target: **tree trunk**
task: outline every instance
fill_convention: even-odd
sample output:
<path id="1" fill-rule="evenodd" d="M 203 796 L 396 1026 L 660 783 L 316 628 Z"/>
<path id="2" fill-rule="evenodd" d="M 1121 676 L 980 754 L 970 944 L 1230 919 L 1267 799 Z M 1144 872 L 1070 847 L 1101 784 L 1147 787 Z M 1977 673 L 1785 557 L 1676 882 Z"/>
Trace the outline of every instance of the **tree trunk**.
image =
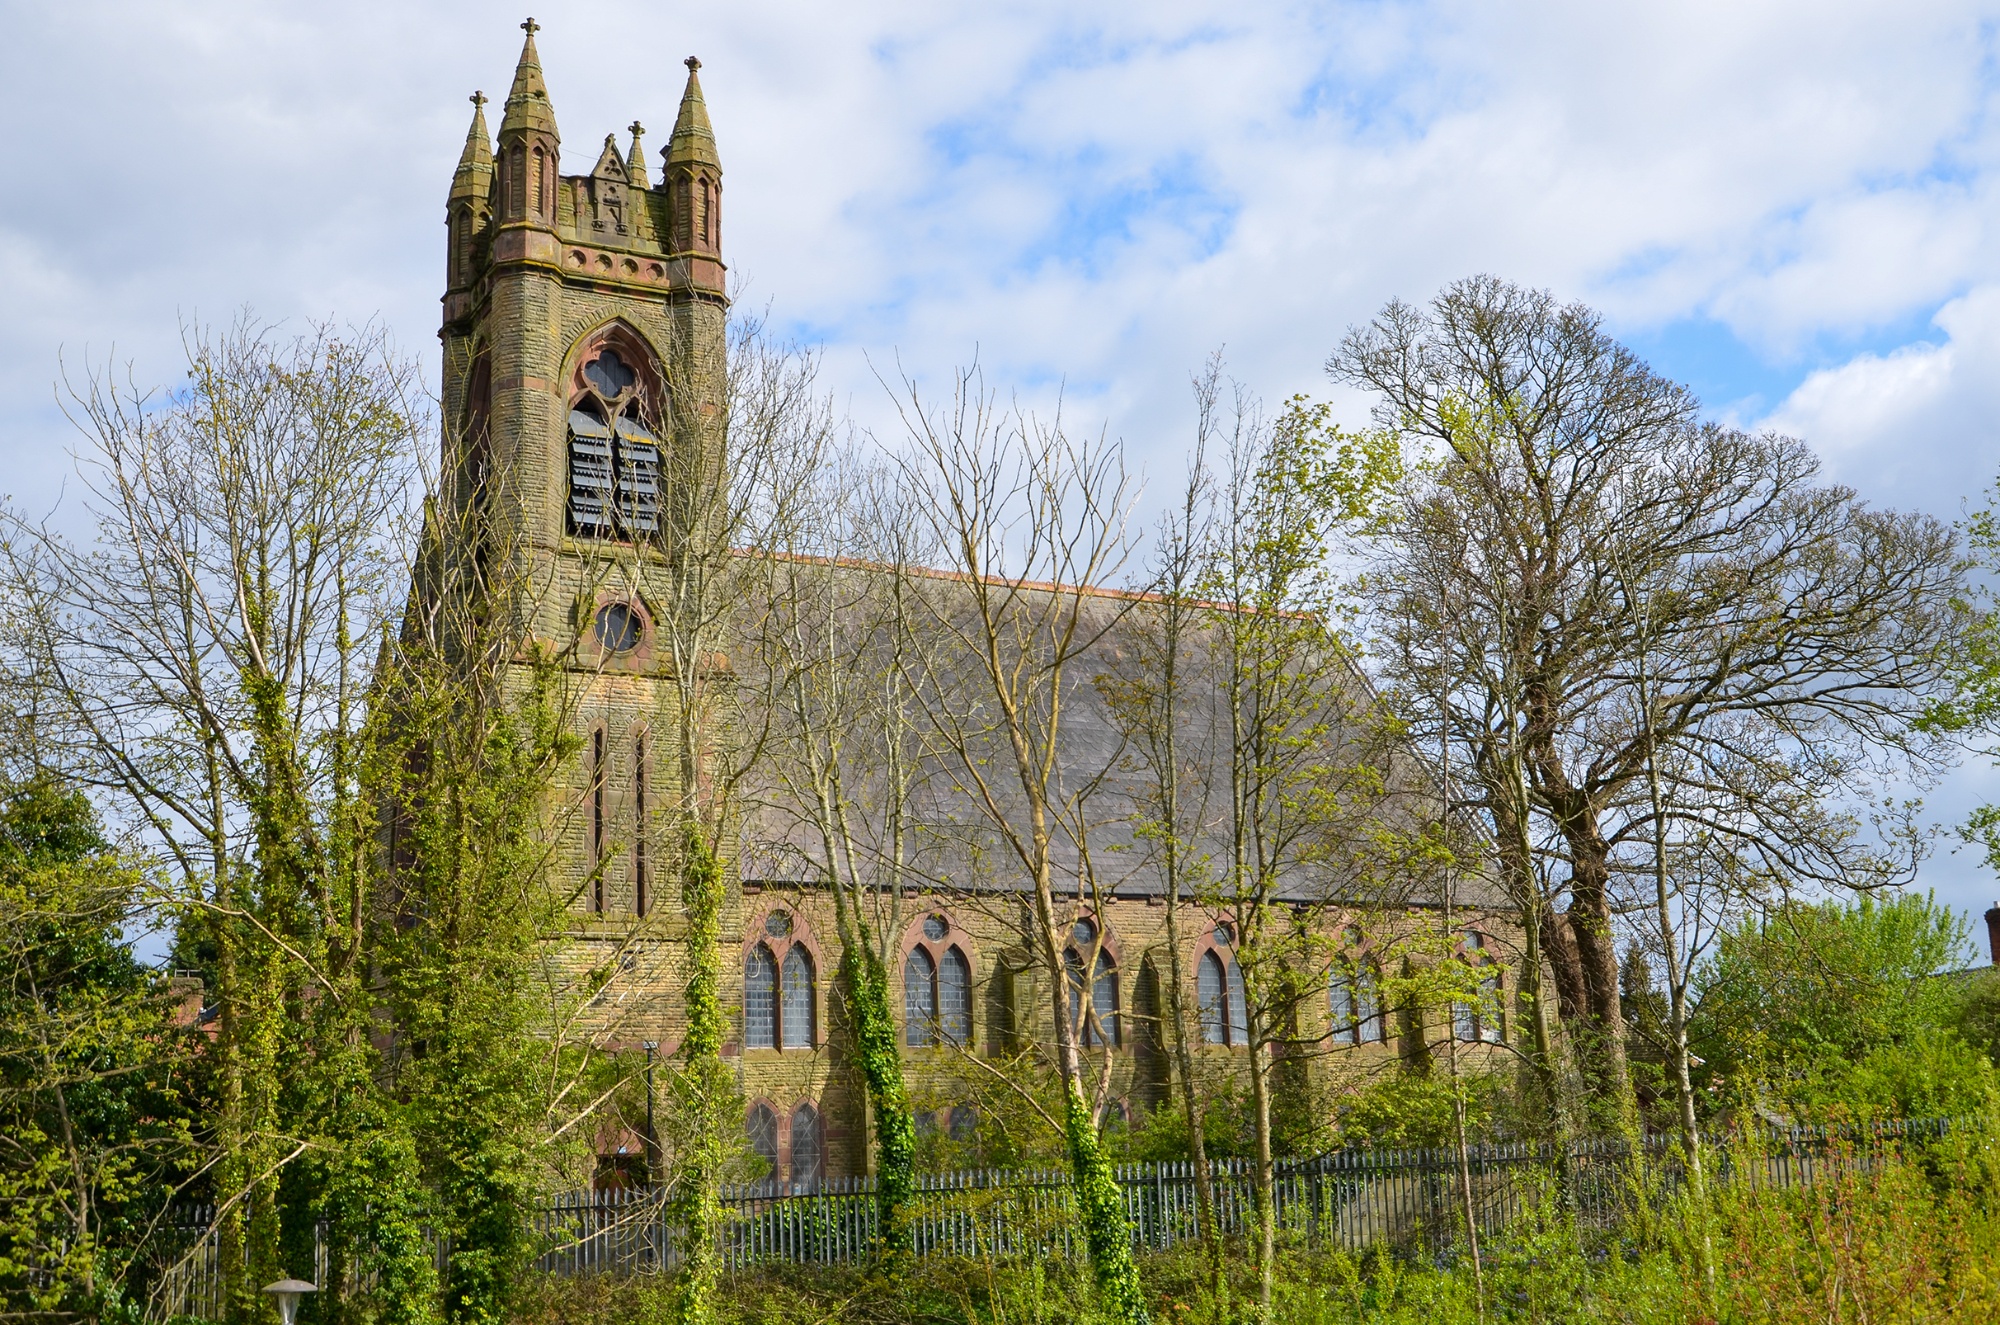
<path id="1" fill-rule="evenodd" d="M 722 1109 L 730 1094 L 730 1083 L 721 1058 L 723 1019 L 720 998 L 721 973 L 718 955 L 723 885 L 721 869 L 701 825 L 690 817 L 683 825 L 682 895 L 687 927 L 686 1033 L 681 1047 L 689 1116 L 687 1152 L 676 1211 L 682 1227 L 682 1264 L 673 1299 L 675 1325 L 713 1325 L 713 1286 L 718 1272 L 719 1186 L 723 1158 Z"/>

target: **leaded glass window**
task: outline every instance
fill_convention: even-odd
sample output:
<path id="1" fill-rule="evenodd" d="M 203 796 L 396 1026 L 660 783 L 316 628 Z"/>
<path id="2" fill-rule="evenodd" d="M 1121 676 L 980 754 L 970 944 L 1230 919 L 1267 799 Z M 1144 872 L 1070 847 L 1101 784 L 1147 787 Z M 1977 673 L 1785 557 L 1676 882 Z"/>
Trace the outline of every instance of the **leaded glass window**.
<path id="1" fill-rule="evenodd" d="M 1224 971 L 1221 957 L 1213 950 L 1202 955 L 1197 967 L 1197 1000 L 1204 1043 L 1228 1044 L 1227 1030 L 1228 1024 Z"/>
<path id="2" fill-rule="evenodd" d="M 749 1048 L 773 1048 L 777 1046 L 777 1003 L 776 999 L 777 971 L 774 956 L 766 945 L 759 943 L 750 952 L 745 959 L 744 990 L 745 1046 Z"/>
<path id="3" fill-rule="evenodd" d="M 913 1047 L 927 1047 L 936 1044 L 937 1010 L 935 978 L 936 968 L 928 952 L 921 947 L 911 950 L 904 967 L 906 1044 Z"/>
<path id="4" fill-rule="evenodd" d="M 1078 1026 L 1079 1041 L 1085 1047 L 1116 1047 L 1119 1043 L 1117 984 L 1116 970 L 1108 955 L 1100 950 L 1090 983 L 1092 1016 L 1086 1018 L 1081 1015 L 1082 990 L 1085 984 L 1083 957 L 1074 948 L 1065 952 L 1067 974 L 1070 986 L 1070 1005 L 1072 1022 Z"/>
<path id="5" fill-rule="evenodd" d="M 939 965 L 938 982 L 939 1026 L 944 1043 L 963 1047 L 971 1041 L 971 973 L 968 961 L 960 949 L 955 946 L 946 950 Z"/>
<path id="6" fill-rule="evenodd" d="M 821 1115 L 813 1105 L 808 1102 L 799 1105 L 792 1114 L 790 1141 L 790 1183 L 795 1190 L 815 1188 L 823 1178 L 824 1144 Z"/>
<path id="7" fill-rule="evenodd" d="M 1228 983 L 1228 1014 L 1230 1035 L 1229 1044 L 1245 1047 L 1249 1042 L 1248 1029 L 1247 998 L 1242 971 L 1236 959 L 1231 955 L 1226 960 Z"/>
<path id="8" fill-rule="evenodd" d="M 1357 1007 L 1356 992 L 1350 976 L 1336 969 L 1331 979 L 1330 988 L 1330 1021 L 1334 1043 L 1350 1045 L 1357 1043 Z"/>
<path id="9" fill-rule="evenodd" d="M 778 1134 L 778 1118 L 772 1109 L 761 1103 L 755 1103 L 749 1110 L 746 1120 L 746 1131 L 749 1148 L 765 1164 L 764 1180 L 775 1185 L 779 1171 Z"/>
<path id="10" fill-rule="evenodd" d="M 815 991 L 813 967 L 810 956 L 802 946 L 794 944 L 787 953 L 782 966 L 782 999 L 780 1020 L 782 1047 L 786 1049 L 803 1049 L 812 1047 L 813 1040 Z"/>
<path id="11" fill-rule="evenodd" d="M 1372 971 L 1365 968 L 1357 972 L 1355 982 L 1356 998 L 1357 1038 L 1360 1043 L 1380 1043 L 1384 1038 L 1384 1024 L 1377 981 Z"/>

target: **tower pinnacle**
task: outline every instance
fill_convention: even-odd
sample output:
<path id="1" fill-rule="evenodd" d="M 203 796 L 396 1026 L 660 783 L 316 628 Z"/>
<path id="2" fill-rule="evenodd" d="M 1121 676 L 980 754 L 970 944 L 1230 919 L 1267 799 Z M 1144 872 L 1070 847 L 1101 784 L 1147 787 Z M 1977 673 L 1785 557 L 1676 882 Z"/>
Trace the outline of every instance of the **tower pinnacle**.
<path id="1" fill-rule="evenodd" d="M 641 122 L 635 120 L 628 128 L 632 136 L 632 144 L 627 157 L 627 172 L 628 178 L 634 187 L 645 188 L 649 187 L 646 164 L 643 152 L 642 141 L 645 130 Z"/>
<path id="2" fill-rule="evenodd" d="M 706 165 L 719 174 L 721 170 L 713 132 L 706 110 L 698 75 L 701 64 L 698 58 L 690 56 L 684 62 L 690 72 L 670 142 L 664 154 L 669 168 L 681 165 Z"/>
<path id="3" fill-rule="evenodd" d="M 541 27 L 531 17 L 520 26 L 527 34 L 507 101 L 500 130 L 503 138 L 514 132 L 539 131 L 559 140 L 552 108 L 540 65 L 533 35 Z"/>
<path id="4" fill-rule="evenodd" d="M 452 201 L 467 197 L 484 199 L 489 190 L 493 161 L 489 135 L 482 109 L 487 101 L 482 92 L 475 91 L 469 99 L 475 108 L 462 153 L 454 174 L 450 194 Z"/>

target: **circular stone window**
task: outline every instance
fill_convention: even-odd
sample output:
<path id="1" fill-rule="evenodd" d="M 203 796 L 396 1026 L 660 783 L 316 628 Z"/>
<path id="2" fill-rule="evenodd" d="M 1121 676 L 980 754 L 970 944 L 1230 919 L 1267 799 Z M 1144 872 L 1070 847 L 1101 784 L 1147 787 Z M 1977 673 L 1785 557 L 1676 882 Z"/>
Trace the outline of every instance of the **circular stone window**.
<path id="1" fill-rule="evenodd" d="M 765 918 L 764 931 L 770 937 L 783 938 L 791 935 L 794 927 L 792 918 L 788 913 L 781 911 L 774 911 Z"/>
<path id="2" fill-rule="evenodd" d="M 925 939 L 932 941 L 941 941 L 946 937 L 949 931 L 949 924 L 943 916 L 933 914 L 925 918 L 922 929 Z"/>
<path id="3" fill-rule="evenodd" d="M 1094 923 L 1088 918 L 1081 918 L 1076 921 L 1073 930 L 1073 942 L 1080 946 L 1087 946 L 1095 942 L 1097 935 L 1097 929 Z"/>
<path id="4" fill-rule="evenodd" d="M 1218 945 L 1232 945 L 1235 937 L 1233 926 L 1227 921 L 1219 921 L 1213 931 L 1213 939 Z"/>
<path id="5" fill-rule="evenodd" d="M 624 603 L 613 603 L 600 608 L 595 617 L 594 636 L 601 647 L 610 653 L 622 653 L 635 648 L 640 641 L 644 622 L 639 614 L 631 605 Z"/>

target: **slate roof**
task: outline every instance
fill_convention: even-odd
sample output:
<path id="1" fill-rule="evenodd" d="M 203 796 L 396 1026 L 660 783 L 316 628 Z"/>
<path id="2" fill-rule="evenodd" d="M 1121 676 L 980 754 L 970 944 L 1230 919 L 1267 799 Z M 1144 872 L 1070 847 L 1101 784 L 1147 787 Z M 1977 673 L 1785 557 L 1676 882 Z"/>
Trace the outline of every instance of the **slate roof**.
<path id="1" fill-rule="evenodd" d="M 994 693 L 969 642 L 978 638 L 974 587 L 965 577 L 934 571 L 895 576 L 878 566 L 798 560 L 778 573 L 816 596 L 788 637 L 819 645 L 817 656 L 836 659 L 857 703 L 787 700 L 750 706 L 748 728 L 769 733 L 765 773 L 748 792 L 740 861 L 745 882 L 806 885 L 823 876 L 824 840 L 811 807 L 798 718 L 805 707 L 821 725 L 840 712 L 850 821 L 867 870 L 885 871 L 890 848 L 889 754 L 878 696 L 898 638 L 923 656 L 900 669 L 922 691 L 899 744 L 910 773 L 904 853 L 908 883 L 982 892 L 1027 891 L 1032 880 L 994 819 L 1025 825 L 1028 801 L 999 726 Z M 1056 728 L 1053 785 L 1073 811 L 1052 845 L 1059 894 L 1075 895 L 1086 877 L 1103 893 L 1126 899 L 1165 892 L 1158 848 L 1141 830 L 1158 787 L 1141 745 L 1108 696 L 1122 682 L 1147 679 L 1165 609 L 1156 596 L 988 580 L 981 590 L 1002 608 L 987 615 L 1045 641 L 1052 622 L 1073 618 L 1082 647 L 1068 663 L 1069 698 Z M 1366 843 L 1374 826 L 1409 832 L 1435 816 L 1438 797 L 1430 772 L 1406 745 L 1378 734 L 1382 708 L 1363 674 L 1344 658 L 1322 669 L 1342 686 L 1308 721 L 1332 720 L 1318 760 L 1333 769 L 1366 769 L 1386 784 L 1347 820 L 1326 826 L 1281 877 L 1279 899 L 1299 903 L 1331 901 L 1366 907 L 1434 904 L 1442 882 L 1387 865 Z M 1229 858 L 1228 709 L 1211 667 L 1224 609 L 1211 607 L 1182 651 L 1182 674 L 1194 674 L 1175 734 L 1181 757 L 1184 837 L 1215 874 Z M 788 660 L 735 658 L 748 693 L 769 695 Z M 1499 906 L 1503 900 L 1488 880 L 1455 880 L 1454 905 Z M 991 810 L 955 749 L 969 749 L 994 803 Z M 746 602 L 746 611 L 769 613 L 768 603 Z"/>

